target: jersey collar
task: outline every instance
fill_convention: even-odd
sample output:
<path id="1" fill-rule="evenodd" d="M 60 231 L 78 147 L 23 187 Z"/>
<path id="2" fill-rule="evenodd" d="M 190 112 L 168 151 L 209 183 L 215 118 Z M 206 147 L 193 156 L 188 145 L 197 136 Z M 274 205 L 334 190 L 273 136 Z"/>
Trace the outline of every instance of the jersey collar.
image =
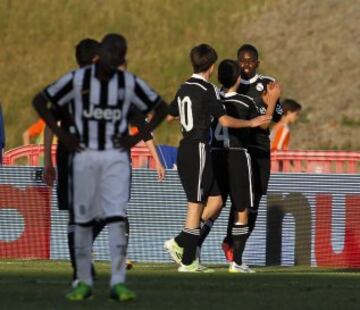
<path id="1" fill-rule="evenodd" d="M 237 95 L 237 93 L 235 92 L 228 92 L 224 94 L 225 99 L 226 98 L 231 97 Z"/>
<path id="2" fill-rule="evenodd" d="M 259 76 L 257 73 L 255 76 L 248 80 L 242 79 L 241 80 L 241 84 L 245 84 L 248 85 L 253 83 L 257 81 L 259 77 Z"/>
<path id="3" fill-rule="evenodd" d="M 200 79 L 206 82 L 208 82 L 202 75 L 194 73 L 191 77 L 196 79 Z"/>

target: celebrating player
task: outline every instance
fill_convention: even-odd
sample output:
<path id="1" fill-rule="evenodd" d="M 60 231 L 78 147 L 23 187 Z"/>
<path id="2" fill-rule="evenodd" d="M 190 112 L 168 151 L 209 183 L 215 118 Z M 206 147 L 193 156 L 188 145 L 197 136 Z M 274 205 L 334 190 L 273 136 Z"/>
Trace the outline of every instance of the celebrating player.
<path id="1" fill-rule="evenodd" d="M 178 236 L 165 242 L 164 246 L 174 260 L 180 264 L 178 272 L 212 272 L 213 270 L 203 267 L 196 258 L 196 248 L 199 240 L 200 230 L 199 226 L 204 203 L 207 202 L 207 206 L 222 206 L 220 191 L 214 177 L 209 145 L 209 138 L 210 126 L 212 117 L 217 118 L 221 126 L 237 128 L 257 126 L 268 122 L 269 118 L 265 115 L 252 120 L 242 120 L 227 116 L 224 108 L 220 101 L 217 88 L 208 81 L 214 70 L 217 59 L 217 53 L 212 47 L 206 44 L 200 44 L 191 50 L 190 57 L 194 74 L 185 83 L 181 85 L 171 105 L 169 114 L 173 117 L 180 117 L 181 128 L 183 136 L 179 146 L 177 162 L 179 176 L 187 198 L 188 204 L 185 226 Z"/>
<path id="2" fill-rule="evenodd" d="M 152 119 L 146 126 L 146 130 L 152 131 L 166 115 L 167 105 L 145 82 L 129 72 L 118 70 L 119 65 L 124 64 L 127 47 L 126 38 L 117 34 L 109 34 L 103 38 L 99 53 L 99 60 L 96 64 L 70 72 L 37 94 L 33 101 L 34 107 L 63 144 L 74 154 L 71 159 L 72 166 L 70 171 L 71 179 L 69 183 L 75 222 L 75 255 L 78 283 L 65 297 L 70 300 L 83 300 L 92 296 L 91 254 L 92 242 L 92 226 L 95 219 L 102 218 L 107 222 L 109 234 L 109 245 L 112 264 L 112 269 L 110 297 L 116 300 L 125 301 L 135 299 L 135 294 L 125 286 L 127 240 L 125 220 L 129 197 L 130 179 L 130 165 L 128 151 L 123 147 L 118 149 L 118 144 L 129 147 L 135 144 L 143 138 L 143 131 L 133 138 L 128 136 L 129 109 L 134 105 L 145 114 L 152 110 L 154 111 Z M 72 104 L 71 115 L 75 124 L 75 132 L 68 133 L 58 126 L 53 112 L 48 106 L 49 100 L 54 107 L 60 107 Z"/>

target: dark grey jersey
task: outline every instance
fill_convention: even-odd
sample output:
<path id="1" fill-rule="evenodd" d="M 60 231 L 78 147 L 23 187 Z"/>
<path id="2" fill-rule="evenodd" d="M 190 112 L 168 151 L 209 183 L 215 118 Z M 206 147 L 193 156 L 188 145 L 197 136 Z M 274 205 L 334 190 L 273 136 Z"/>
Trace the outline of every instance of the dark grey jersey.
<path id="1" fill-rule="evenodd" d="M 216 118 L 212 123 L 212 134 L 211 145 L 212 149 L 244 149 L 248 147 L 250 136 L 250 128 L 223 128 Z M 233 92 L 234 93 L 221 93 L 222 102 L 226 110 L 227 115 L 239 119 L 247 120 L 251 119 L 252 115 L 256 114 L 256 105 L 254 100 L 250 97 Z"/>
<path id="2" fill-rule="evenodd" d="M 267 84 L 275 80 L 274 78 L 267 76 L 260 75 L 256 75 L 249 80 L 242 80 L 237 92 L 240 94 L 246 95 L 250 97 L 254 100 L 256 108 L 254 112 L 251 116 L 251 118 L 262 115 L 266 115 L 266 106 L 262 99 L 262 94 L 266 89 Z M 269 129 L 262 129 L 258 127 L 251 129 L 250 146 L 268 150 L 270 146 L 270 142 L 269 137 L 270 132 Z M 283 111 L 279 100 L 276 105 L 275 110 L 273 116 L 273 121 L 278 122 L 281 118 Z"/>
<path id="3" fill-rule="evenodd" d="M 200 75 L 194 74 L 191 78 L 181 85 L 175 96 L 175 97 L 170 106 L 169 114 L 176 117 L 179 116 L 181 125 L 181 129 L 184 141 L 189 141 L 193 140 L 200 141 L 207 143 L 210 138 L 210 127 L 212 118 L 218 118 L 226 114 L 225 109 L 221 103 L 219 93 L 217 87 L 203 79 Z"/>

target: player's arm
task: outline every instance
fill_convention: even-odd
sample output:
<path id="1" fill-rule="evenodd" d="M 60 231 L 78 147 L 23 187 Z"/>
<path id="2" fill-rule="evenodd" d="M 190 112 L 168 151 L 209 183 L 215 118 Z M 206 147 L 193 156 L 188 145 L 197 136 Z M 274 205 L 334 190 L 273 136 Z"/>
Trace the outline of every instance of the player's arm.
<path id="1" fill-rule="evenodd" d="M 136 126 L 140 131 L 144 131 L 143 138 L 143 140 L 155 161 L 155 168 L 157 172 L 158 178 L 159 181 L 163 181 L 165 177 L 165 169 L 161 162 L 157 152 L 156 149 L 156 145 L 152 135 L 151 132 L 146 131 L 145 127 L 147 123 L 144 116 L 138 109 L 134 107 L 130 112 L 130 124 Z"/>
<path id="2" fill-rule="evenodd" d="M 264 102 L 267 107 L 265 116 L 266 115 L 270 117 L 270 119 L 273 119 L 274 112 L 279 100 L 281 92 L 280 84 L 277 82 L 271 82 L 266 85 L 266 91 L 262 94 L 262 98 Z M 265 129 L 269 128 L 269 123 L 267 124 L 263 124 L 259 127 Z"/>
<path id="3" fill-rule="evenodd" d="M 259 116 L 249 120 L 238 119 L 227 115 L 222 115 L 224 116 L 219 117 L 218 121 L 223 127 L 234 128 L 242 128 L 249 127 L 251 128 L 260 126 L 264 124 L 268 124 L 269 123 L 271 119 L 270 117 L 265 115 Z"/>
<path id="4" fill-rule="evenodd" d="M 80 151 L 81 149 L 80 144 L 78 138 L 73 135 L 67 133 L 57 125 L 56 119 L 52 111 L 48 107 L 48 101 L 45 95 L 41 92 L 34 97 L 33 102 L 32 101 L 33 106 L 40 116 L 51 130 L 59 139 L 70 151 Z"/>
<path id="5" fill-rule="evenodd" d="M 55 178 L 55 169 L 53 165 L 52 156 L 52 143 L 54 135 L 51 130 L 48 126 L 45 127 L 44 138 L 44 173 L 43 177 L 45 182 L 48 186 L 53 186 L 53 185 Z"/>
<path id="6" fill-rule="evenodd" d="M 270 118 L 267 116 L 260 116 L 250 120 L 239 119 L 226 115 L 226 111 L 220 100 L 219 96 L 216 93 L 216 89 L 214 86 L 215 93 L 210 92 L 208 98 L 207 98 L 210 110 L 211 115 L 216 118 L 218 118 L 219 123 L 224 127 L 233 128 L 256 127 L 266 123 L 270 123 Z"/>
<path id="7" fill-rule="evenodd" d="M 179 109 L 178 104 L 176 100 L 175 98 L 170 104 L 168 110 L 168 114 L 166 118 L 166 121 L 169 122 L 179 118 Z M 178 96 L 174 97 L 176 98 Z"/>

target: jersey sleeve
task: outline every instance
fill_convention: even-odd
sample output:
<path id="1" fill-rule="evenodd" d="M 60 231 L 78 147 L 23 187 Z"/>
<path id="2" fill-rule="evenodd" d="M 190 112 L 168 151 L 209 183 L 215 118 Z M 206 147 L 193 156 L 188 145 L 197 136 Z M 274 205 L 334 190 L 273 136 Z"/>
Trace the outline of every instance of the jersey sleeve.
<path id="1" fill-rule="evenodd" d="M 281 106 L 279 99 L 278 102 L 276 104 L 275 109 L 274 111 L 272 120 L 275 122 L 279 122 L 283 114 L 282 104 Z"/>
<path id="2" fill-rule="evenodd" d="M 142 112 L 137 109 L 137 108 L 133 106 L 130 111 L 129 114 L 129 121 L 131 125 L 136 127 L 139 131 L 143 131 L 144 133 L 144 137 L 143 141 L 145 142 L 153 139 L 152 133 L 148 130 L 144 129 L 147 124 L 147 122 Z"/>
<path id="3" fill-rule="evenodd" d="M 139 78 L 135 76 L 134 91 L 133 95 L 132 102 L 139 110 L 146 114 L 155 108 L 157 104 L 161 101 L 161 97 L 145 82 Z"/>
<path id="4" fill-rule="evenodd" d="M 67 104 L 72 100 L 75 98 L 74 84 L 73 81 L 74 76 L 73 72 L 70 72 L 59 79 L 44 89 L 43 92 L 49 101 L 53 103 L 54 105 L 59 106 L 63 106 Z"/>
<path id="5" fill-rule="evenodd" d="M 213 117 L 218 118 L 226 114 L 226 111 L 221 101 L 221 100 L 218 88 L 214 85 L 212 83 L 210 87 L 209 87 L 207 99 L 209 108 L 210 109 L 210 113 Z"/>
<path id="6" fill-rule="evenodd" d="M 168 110 L 168 114 L 174 117 L 178 117 L 179 115 L 179 107 L 177 101 L 177 97 L 176 95 L 174 99 L 170 104 Z"/>

